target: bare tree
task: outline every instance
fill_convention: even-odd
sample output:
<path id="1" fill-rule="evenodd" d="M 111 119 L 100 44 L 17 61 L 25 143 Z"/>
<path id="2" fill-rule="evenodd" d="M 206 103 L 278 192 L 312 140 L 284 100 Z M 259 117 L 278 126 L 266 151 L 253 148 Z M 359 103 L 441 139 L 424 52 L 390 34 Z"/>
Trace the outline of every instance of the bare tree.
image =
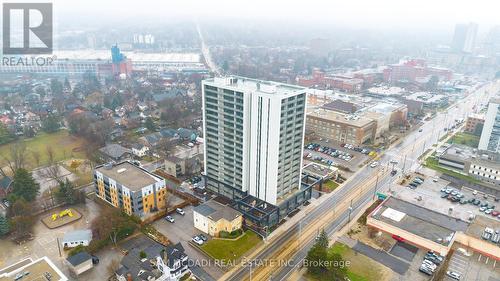
<path id="1" fill-rule="evenodd" d="M 17 169 L 26 167 L 25 166 L 26 158 L 27 154 L 26 145 L 21 141 L 17 141 L 17 142 L 10 146 L 9 156 L 4 156 L 3 154 L 2 158 L 7 164 L 8 168 L 10 169 L 12 174 L 14 174 Z M 5 176 L 6 174 L 4 170 L 0 168 L 0 173 Z"/>
<path id="2" fill-rule="evenodd" d="M 47 167 L 41 170 L 41 174 L 43 177 L 57 181 L 59 183 L 61 182 L 61 178 L 60 169 L 58 164 L 55 159 L 55 153 L 52 147 L 47 145 L 46 149 L 46 153 L 48 161 L 48 163 Z"/>
<path id="3" fill-rule="evenodd" d="M 172 152 L 176 145 L 176 141 L 163 137 L 165 138 L 161 138 L 158 144 L 158 148 L 164 152 L 165 154 L 169 154 Z"/>
<path id="4" fill-rule="evenodd" d="M 120 261 L 117 259 L 112 259 L 108 265 L 107 268 L 108 274 L 111 276 L 115 275 L 116 271 L 118 270 L 120 265 Z"/>
<path id="5" fill-rule="evenodd" d="M 38 168 L 40 165 L 40 158 L 41 156 L 39 151 L 35 150 L 31 152 L 32 156 L 35 161 L 37 165 Z"/>

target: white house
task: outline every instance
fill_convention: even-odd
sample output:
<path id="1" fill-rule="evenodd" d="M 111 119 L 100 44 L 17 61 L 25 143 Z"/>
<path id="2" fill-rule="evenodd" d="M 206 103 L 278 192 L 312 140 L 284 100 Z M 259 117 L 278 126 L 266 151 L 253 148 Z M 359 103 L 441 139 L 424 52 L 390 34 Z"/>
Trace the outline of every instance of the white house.
<path id="1" fill-rule="evenodd" d="M 88 246 L 90 242 L 92 239 L 92 234 L 91 230 L 86 229 L 84 230 L 78 230 L 65 233 L 61 243 L 64 248 L 72 248 L 80 245 L 84 246 Z"/>
<path id="2" fill-rule="evenodd" d="M 136 143 L 138 144 L 133 145 L 132 149 L 132 153 L 136 156 L 138 157 L 142 157 L 146 155 L 147 151 L 149 151 L 149 147 L 146 146 L 142 144 Z"/>

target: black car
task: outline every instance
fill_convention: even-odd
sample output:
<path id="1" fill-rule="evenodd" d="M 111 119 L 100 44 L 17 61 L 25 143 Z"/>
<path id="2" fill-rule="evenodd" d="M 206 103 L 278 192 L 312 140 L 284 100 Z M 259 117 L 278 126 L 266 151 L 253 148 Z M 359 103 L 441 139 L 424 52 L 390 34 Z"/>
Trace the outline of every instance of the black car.
<path id="1" fill-rule="evenodd" d="M 392 175 L 390 176 L 393 176 L 397 174 L 397 170 L 392 170 L 390 174 Z"/>
<path id="2" fill-rule="evenodd" d="M 92 256 L 92 263 L 95 265 L 99 264 L 99 258 L 96 256 L 92 255 L 91 258 Z"/>
<path id="3" fill-rule="evenodd" d="M 199 237 L 204 241 L 206 242 L 207 241 L 207 237 L 203 234 L 199 234 L 198 237 Z"/>

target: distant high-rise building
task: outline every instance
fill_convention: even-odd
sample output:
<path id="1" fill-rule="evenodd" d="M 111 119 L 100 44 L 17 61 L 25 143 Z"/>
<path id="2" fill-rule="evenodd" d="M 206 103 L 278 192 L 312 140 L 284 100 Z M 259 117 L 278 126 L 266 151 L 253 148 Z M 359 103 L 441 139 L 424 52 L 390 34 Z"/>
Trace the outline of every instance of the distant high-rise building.
<path id="1" fill-rule="evenodd" d="M 451 44 L 451 46 L 454 51 L 470 53 L 474 51 L 476 40 L 478 29 L 478 25 L 474 23 L 467 24 L 458 24 L 455 26 L 455 30 L 453 38 Z"/>
<path id="2" fill-rule="evenodd" d="M 208 79 L 202 82 L 203 94 L 203 105 L 206 185 L 208 189 L 231 199 L 237 200 L 249 195 L 273 205 L 280 206 L 292 197 L 295 205 L 310 198 L 310 193 L 305 195 L 301 187 L 301 174 L 305 117 L 306 88 L 292 85 L 233 76 L 229 77 Z M 294 207 L 287 205 L 284 215 Z"/>
<path id="3" fill-rule="evenodd" d="M 485 118 L 484 124 L 478 148 L 479 150 L 488 151 L 496 153 L 500 153 L 500 98 L 496 98 L 490 100 Z"/>

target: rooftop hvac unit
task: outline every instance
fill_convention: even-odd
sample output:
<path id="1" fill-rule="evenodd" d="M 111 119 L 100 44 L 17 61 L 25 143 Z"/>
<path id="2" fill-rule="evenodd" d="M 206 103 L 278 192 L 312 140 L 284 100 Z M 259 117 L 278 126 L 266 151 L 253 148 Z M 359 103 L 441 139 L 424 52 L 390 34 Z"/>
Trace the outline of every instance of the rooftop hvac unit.
<path id="1" fill-rule="evenodd" d="M 126 168 L 120 168 L 122 169 L 118 169 L 117 172 L 118 173 L 120 174 L 126 171 Z"/>

